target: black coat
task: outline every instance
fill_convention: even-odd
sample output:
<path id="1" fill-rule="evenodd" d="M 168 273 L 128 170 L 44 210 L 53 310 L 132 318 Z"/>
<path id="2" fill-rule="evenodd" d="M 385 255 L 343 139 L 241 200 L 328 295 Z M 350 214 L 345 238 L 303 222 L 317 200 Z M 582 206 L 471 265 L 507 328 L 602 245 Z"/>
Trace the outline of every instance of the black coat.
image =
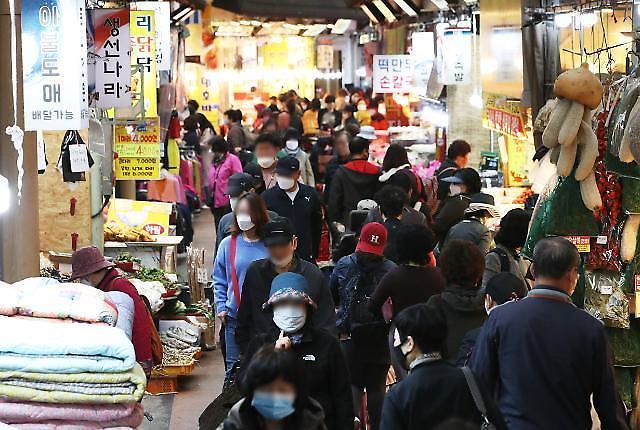
<path id="1" fill-rule="evenodd" d="M 353 430 L 354 422 L 353 402 L 351 392 L 351 383 L 346 363 L 340 348 L 339 341 L 326 331 L 306 326 L 303 332 L 303 336 L 299 343 L 294 343 L 292 350 L 303 364 L 304 372 L 307 378 L 306 384 L 309 389 L 309 396 L 318 401 L 323 407 L 325 414 L 325 423 L 328 430 Z M 254 354 L 265 344 L 275 344 L 280 332 L 276 329 L 256 337 L 250 343 L 242 365 L 244 369 Z M 244 370 L 240 369 L 240 379 Z"/>
<path id="2" fill-rule="evenodd" d="M 266 204 L 268 209 L 277 213 L 282 217 L 290 219 L 295 228 L 298 239 L 297 255 L 307 261 L 314 262 L 318 252 L 322 230 L 322 223 L 323 217 L 320 199 L 316 191 L 311 187 L 303 184 L 299 184 L 299 190 L 293 202 L 291 200 L 285 191 L 277 185 L 261 194 Z"/>
<path id="3" fill-rule="evenodd" d="M 444 200 L 449 194 L 449 189 L 450 183 L 442 181 L 444 179 L 453 176 L 459 169 L 458 165 L 454 161 L 447 158 L 439 167 L 436 172 L 436 176 L 438 179 L 438 200 Z"/>
<path id="4" fill-rule="evenodd" d="M 237 315 L 236 341 L 242 351 L 245 351 L 251 339 L 260 334 L 276 329 L 273 319 L 273 312 L 269 310 L 263 310 L 261 305 L 268 300 L 272 281 L 277 275 L 272 263 L 267 259 L 262 259 L 254 262 L 250 265 L 245 276 L 242 299 Z M 318 267 L 301 259 L 296 259 L 289 271 L 303 275 L 308 283 L 308 294 L 316 303 L 318 308 L 311 316 L 314 327 L 321 328 L 331 333 L 336 332 L 335 320 L 334 301 L 326 279 Z"/>
<path id="5" fill-rule="evenodd" d="M 338 168 L 331 182 L 331 191 L 329 195 L 329 220 L 339 222 L 348 227 L 350 212 L 356 209 L 359 202 L 364 199 L 373 199 L 374 194 L 379 190 L 380 184 L 379 180 L 380 172 L 378 168 L 365 160 L 353 160 Z"/>
<path id="6" fill-rule="evenodd" d="M 481 417 L 476 407 L 463 373 L 461 369 L 442 361 L 418 364 L 403 381 L 392 387 L 385 398 L 380 430 L 414 430 L 433 429 L 451 419 L 457 418 L 467 422 L 481 424 Z M 489 420 L 500 430 L 507 428 L 492 398 L 484 388 L 480 386 L 488 413 Z"/>

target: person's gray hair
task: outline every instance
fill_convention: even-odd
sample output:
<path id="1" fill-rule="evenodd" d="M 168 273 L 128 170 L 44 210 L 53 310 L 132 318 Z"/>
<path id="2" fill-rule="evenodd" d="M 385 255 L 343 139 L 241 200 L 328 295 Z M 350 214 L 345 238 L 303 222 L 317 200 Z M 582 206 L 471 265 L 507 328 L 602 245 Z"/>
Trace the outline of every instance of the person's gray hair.
<path id="1" fill-rule="evenodd" d="M 555 279 L 561 279 L 567 272 L 580 265 L 581 259 L 580 255 L 576 247 L 567 239 L 560 237 L 554 237 L 552 238 L 546 238 L 541 240 L 536 244 L 533 255 L 533 261 L 535 276 L 544 278 Z"/>

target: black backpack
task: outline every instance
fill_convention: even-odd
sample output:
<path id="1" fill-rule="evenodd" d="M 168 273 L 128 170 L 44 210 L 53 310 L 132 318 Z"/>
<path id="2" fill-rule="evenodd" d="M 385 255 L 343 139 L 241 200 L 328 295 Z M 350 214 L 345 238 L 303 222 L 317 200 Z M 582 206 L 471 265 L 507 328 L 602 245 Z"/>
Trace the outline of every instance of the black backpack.
<path id="1" fill-rule="evenodd" d="M 510 272 L 510 263 L 507 252 L 500 248 L 495 248 L 491 250 L 487 253 L 493 253 L 497 254 L 500 260 L 501 272 Z"/>
<path id="2" fill-rule="evenodd" d="M 349 309 L 351 333 L 352 338 L 368 340 L 371 336 L 384 335 L 386 334 L 387 325 L 381 314 L 375 314 L 370 311 L 368 307 L 369 298 L 375 289 L 379 280 L 375 277 L 375 271 L 371 270 L 364 270 L 359 266 L 358 273 L 351 277 L 348 284 L 348 288 L 352 293 Z"/>

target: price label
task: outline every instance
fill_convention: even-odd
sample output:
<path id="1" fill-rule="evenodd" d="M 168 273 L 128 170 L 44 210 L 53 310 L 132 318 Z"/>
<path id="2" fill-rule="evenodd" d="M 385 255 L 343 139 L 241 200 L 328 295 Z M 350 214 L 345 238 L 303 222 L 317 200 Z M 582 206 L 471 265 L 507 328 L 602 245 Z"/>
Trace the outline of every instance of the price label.
<path id="1" fill-rule="evenodd" d="M 198 283 L 200 283 L 204 284 L 208 283 L 209 277 L 208 272 L 206 268 L 199 268 L 197 273 Z"/>
<path id="2" fill-rule="evenodd" d="M 613 285 L 609 285 L 603 284 L 600 287 L 600 293 L 604 295 L 609 295 L 613 294 Z"/>
<path id="3" fill-rule="evenodd" d="M 69 145 L 69 147 L 71 170 L 74 173 L 86 172 L 90 169 L 89 164 L 88 158 L 87 149 L 85 144 L 73 144 L 75 145 Z"/>
<path id="4" fill-rule="evenodd" d="M 579 253 L 590 253 L 590 236 L 566 236 L 565 238 L 575 245 Z"/>
<path id="5" fill-rule="evenodd" d="M 596 243 L 599 245 L 606 245 L 608 242 L 608 237 L 606 236 L 598 236 L 596 240 Z"/>

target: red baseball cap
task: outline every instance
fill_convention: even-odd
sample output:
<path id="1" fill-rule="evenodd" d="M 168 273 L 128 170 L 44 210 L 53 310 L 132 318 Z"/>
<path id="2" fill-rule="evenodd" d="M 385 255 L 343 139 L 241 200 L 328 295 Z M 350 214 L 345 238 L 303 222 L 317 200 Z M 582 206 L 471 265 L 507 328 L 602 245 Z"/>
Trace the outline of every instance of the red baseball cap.
<path id="1" fill-rule="evenodd" d="M 382 256 L 387 243 L 387 231 L 384 225 L 376 222 L 372 222 L 365 225 L 362 229 L 358 244 L 355 250 Z"/>

